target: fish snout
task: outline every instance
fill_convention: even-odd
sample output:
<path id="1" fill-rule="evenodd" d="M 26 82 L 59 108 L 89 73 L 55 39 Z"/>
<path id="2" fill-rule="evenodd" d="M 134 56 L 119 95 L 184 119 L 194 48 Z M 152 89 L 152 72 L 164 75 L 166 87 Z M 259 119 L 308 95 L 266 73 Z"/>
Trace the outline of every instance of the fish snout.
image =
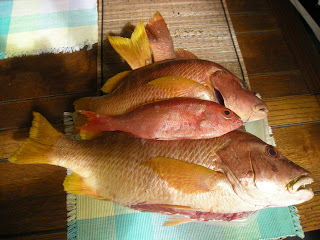
<path id="1" fill-rule="evenodd" d="M 253 115 L 251 119 L 250 120 L 252 121 L 258 119 L 262 119 L 266 117 L 267 117 L 269 110 L 266 104 L 262 103 L 263 104 L 257 104 L 253 106 Z"/>
<path id="2" fill-rule="evenodd" d="M 237 128 L 243 125 L 243 121 L 240 119 L 239 119 L 235 121 L 233 125 L 237 127 L 235 128 Z"/>
<path id="3" fill-rule="evenodd" d="M 266 104 L 258 104 L 254 106 L 253 109 L 254 112 L 259 114 L 263 114 L 268 115 L 266 114 L 270 111 L 269 110 Z"/>

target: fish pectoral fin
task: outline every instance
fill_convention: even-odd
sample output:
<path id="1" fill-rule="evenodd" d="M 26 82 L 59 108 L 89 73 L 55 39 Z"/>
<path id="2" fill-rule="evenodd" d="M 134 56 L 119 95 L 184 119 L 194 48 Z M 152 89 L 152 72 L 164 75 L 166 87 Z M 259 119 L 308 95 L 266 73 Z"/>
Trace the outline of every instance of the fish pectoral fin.
<path id="1" fill-rule="evenodd" d="M 185 78 L 174 76 L 165 76 L 167 77 L 162 77 L 152 80 L 146 84 L 151 85 L 160 88 L 168 94 L 177 97 L 187 97 L 195 94 L 193 94 L 197 88 L 197 92 L 203 92 L 205 93 L 209 91 L 208 87 L 205 86 L 193 80 Z"/>
<path id="2" fill-rule="evenodd" d="M 204 193 L 210 191 L 214 188 L 216 182 L 225 177 L 224 173 L 218 172 L 196 164 L 190 163 L 175 159 L 160 157 L 156 157 L 158 158 L 153 158 L 141 164 L 149 167 L 159 174 L 162 179 L 167 182 L 168 186 L 173 188 L 186 194 L 197 194 Z"/>
<path id="3" fill-rule="evenodd" d="M 162 226 L 166 226 L 165 227 L 169 226 L 173 226 L 182 224 L 187 223 L 192 221 L 193 220 L 184 217 L 178 216 L 176 217 L 172 217 L 168 220 L 164 222 Z"/>
<path id="4" fill-rule="evenodd" d="M 136 69 L 152 63 L 152 59 L 151 52 L 147 35 L 145 28 L 141 20 L 138 25 L 135 29 L 130 39 L 117 36 L 108 36 L 108 40 L 117 53 L 122 56 L 132 69 Z"/>
<path id="5" fill-rule="evenodd" d="M 81 139 L 86 140 L 91 140 L 99 137 L 103 135 L 103 131 L 92 131 L 80 130 L 80 135 Z"/>
<path id="6" fill-rule="evenodd" d="M 109 200 L 105 198 L 100 196 L 95 189 L 94 189 L 86 183 L 86 179 L 83 177 L 74 172 L 73 172 L 69 175 L 67 175 L 65 179 L 63 184 L 64 188 L 65 191 L 71 193 L 78 195 L 85 195 L 93 197 L 100 200 Z"/>
<path id="7" fill-rule="evenodd" d="M 39 163 L 51 164 L 49 158 L 49 154 L 51 149 L 56 141 L 61 137 L 63 137 L 63 134 L 59 132 L 39 113 L 33 111 L 33 117 L 32 126 L 30 130 L 29 137 L 20 147 L 15 153 L 10 156 L 8 160 L 13 163 L 20 164 L 41 164 Z"/>
<path id="8" fill-rule="evenodd" d="M 130 72 L 131 74 L 131 70 L 127 71 L 124 71 L 119 73 L 112 77 L 108 79 L 104 85 L 102 86 L 101 91 L 105 93 L 110 93 L 122 82 L 123 78 L 125 78 Z"/>
<path id="9" fill-rule="evenodd" d="M 198 59 L 198 57 L 196 55 L 189 51 L 179 48 L 180 49 L 175 50 L 175 51 L 177 58 L 188 59 Z"/>

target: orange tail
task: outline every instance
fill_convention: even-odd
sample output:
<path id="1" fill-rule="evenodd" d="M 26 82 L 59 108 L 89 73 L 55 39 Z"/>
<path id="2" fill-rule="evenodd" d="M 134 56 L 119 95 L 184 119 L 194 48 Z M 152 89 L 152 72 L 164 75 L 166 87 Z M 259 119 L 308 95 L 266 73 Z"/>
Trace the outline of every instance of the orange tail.
<path id="1" fill-rule="evenodd" d="M 78 129 L 88 131 L 112 131 L 116 130 L 114 126 L 114 121 L 113 117 L 109 116 L 110 115 L 101 114 L 89 111 L 81 110 L 76 113 L 81 114 L 81 116 L 85 116 L 86 117 L 86 121 L 82 121 L 82 125 L 79 124 L 77 127 Z"/>

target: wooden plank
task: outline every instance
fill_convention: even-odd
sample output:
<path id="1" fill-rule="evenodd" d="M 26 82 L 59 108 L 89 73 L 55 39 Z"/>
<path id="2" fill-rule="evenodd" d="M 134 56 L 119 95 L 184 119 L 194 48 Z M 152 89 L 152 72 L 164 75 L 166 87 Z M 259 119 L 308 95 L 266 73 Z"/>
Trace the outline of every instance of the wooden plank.
<path id="1" fill-rule="evenodd" d="M 47 165 L 19 165 L 8 162 L 0 162 L 0 179 L 0 222 L 6 224 L 0 224 L 0 234 L 17 234 L 25 232 L 43 231 L 48 230 L 66 228 L 66 196 L 62 184 L 66 174 L 66 170 L 60 167 Z"/>
<path id="2" fill-rule="evenodd" d="M 257 33 L 237 35 L 238 42 L 240 47 L 247 70 L 248 74 L 258 74 L 270 72 L 289 71 L 299 69 L 280 32 L 266 32 L 264 33 Z"/>
<path id="3" fill-rule="evenodd" d="M 0 159 L 8 158 L 9 156 L 17 150 L 19 146 L 29 135 L 29 128 L 18 128 L 20 129 L 6 130 L 0 131 Z M 62 132 L 64 131 L 64 127 L 63 123 L 54 124 L 55 128 Z"/>
<path id="4" fill-rule="evenodd" d="M 45 233 L 41 233 L 43 232 L 32 234 L 33 233 L 29 234 L 29 233 L 18 235 L 13 235 L 1 236 L 0 234 L 0 239 L 20 240 L 50 240 L 62 240 L 67 239 L 67 235 L 66 231 L 62 232 Z"/>
<path id="5" fill-rule="evenodd" d="M 293 72 L 289 73 L 270 74 L 264 75 L 257 75 L 249 76 L 250 85 L 252 91 L 260 94 L 264 99 L 277 97 L 281 97 L 293 95 L 301 95 L 310 93 L 310 92 L 300 72 Z"/>
<path id="6" fill-rule="evenodd" d="M 273 133 L 278 149 L 290 160 L 310 171 L 312 176 L 315 181 L 311 186 L 312 186 L 313 191 L 320 191 L 320 173 L 319 169 L 320 163 L 320 144 L 319 146 L 320 138 L 320 123 L 316 123 L 314 124 L 309 124 L 297 126 L 293 126 L 281 128 L 272 129 Z"/>
<path id="7" fill-rule="evenodd" d="M 0 130 L 3 130 L 15 128 L 29 127 L 31 125 L 32 117 L 32 111 L 37 111 L 44 115 L 51 123 L 61 122 L 63 118 L 63 111 L 73 111 L 73 103 L 76 99 L 87 96 L 94 95 L 95 92 L 91 93 L 84 93 L 69 95 L 52 97 L 44 98 L 39 98 L 22 101 L 18 101 L 10 102 L 0 103 Z"/>
<path id="8" fill-rule="evenodd" d="M 288 45 L 293 51 L 294 56 L 298 64 L 302 74 L 306 81 L 312 93 L 320 93 L 320 55 L 312 41 L 312 40 L 301 20 L 301 18 L 299 14 L 290 2 L 285 0 L 270 0 L 270 4 L 275 15 L 279 23 L 279 25 L 283 33 L 284 38 L 288 44 Z"/>
<path id="9" fill-rule="evenodd" d="M 97 86 L 96 82 L 97 76 L 96 72 L 97 66 L 97 47 L 95 47 L 89 51 L 85 49 L 72 53 L 46 54 L 5 59 L 0 61 L 0 86 L 0 101 L 5 101 L 30 98 L 60 94 L 82 92 L 96 91 Z"/>
<path id="10" fill-rule="evenodd" d="M 243 15 L 235 15 L 231 16 L 232 23 L 236 34 L 247 33 L 251 32 L 272 31 L 278 31 L 279 29 L 275 18 L 272 13 L 260 13 L 262 14 L 254 15 L 249 14 Z"/>
<path id="11" fill-rule="evenodd" d="M 320 108 L 315 96 L 307 95 L 305 96 L 298 96 L 277 98 L 273 99 L 269 99 L 265 101 L 270 110 L 268 117 L 269 125 L 272 127 L 291 124 L 303 123 L 307 122 L 320 121 Z"/>
<path id="12" fill-rule="evenodd" d="M 314 198 L 309 201 L 299 205 L 297 205 L 298 213 L 300 216 L 300 220 L 303 231 L 309 232 L 310 231 L 318 230 L 320 226 L 319 227 L 320 217 L 320 194 L 318 193 L 316 194 L 315 194 Z M 309 238 L 312 239 L 318 239 L 316 238 Z"/>
<path id="13" fill-rule="evenodd" d="M 269 4 L 267 0 L 252 0 L 240 1 L 230 0 L 226 0 L 227 6 L 230 14 L 246 13 L 251 12 L 271 11 Z"/>

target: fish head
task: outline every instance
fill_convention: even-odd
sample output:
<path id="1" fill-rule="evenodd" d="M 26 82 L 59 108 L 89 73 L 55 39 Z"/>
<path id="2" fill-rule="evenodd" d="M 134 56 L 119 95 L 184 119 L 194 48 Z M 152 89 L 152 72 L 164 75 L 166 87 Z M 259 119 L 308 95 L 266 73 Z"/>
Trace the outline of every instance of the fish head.
<path id="1" fill-rule="evenodd" d="M 229 145 L 217 153 L 223 163 L 224 170 L 234 189 L 238 196 L 249 203 L 262 207 L 277 207 L 295 205 L 310 200 L 314 195 L 312 189 L 306 189 L 305 185 L 313 183 L 313 179 L 310 175 L 310 172 L 294 163 L 290 161 L 284 156 L 274 147 L 265 143 L 259 139 L 244 139 L 231 141 Z"/>
<path id="2" fill-rule="evenodd" d="M 229 72 L 220 70 L 215 72 L 211 77 L 212 85 L 214 89 L 215 101 L 225 106 L 233 111 L 240 117 L 243 122 L 249 122 L 261 119 L 267 117 L 269 111 L 267 106 L 264 102 L 248 89 L 245 83 L 235 76 Z"/>
<path id="3" fill-rule="evenodd" d="M 208 104 L 212 107 L 208 107 L 204 113 L 202 122 L 201 123 L 202 128 L 204 125 L 213 128 L 217 132 L 221 133 L 222 134 L 232 131 L 238 128 L 243 125 L 243 122 L 238 115 L 229 109 L 221 105 L 214 102 L 208 102 Z"/>

